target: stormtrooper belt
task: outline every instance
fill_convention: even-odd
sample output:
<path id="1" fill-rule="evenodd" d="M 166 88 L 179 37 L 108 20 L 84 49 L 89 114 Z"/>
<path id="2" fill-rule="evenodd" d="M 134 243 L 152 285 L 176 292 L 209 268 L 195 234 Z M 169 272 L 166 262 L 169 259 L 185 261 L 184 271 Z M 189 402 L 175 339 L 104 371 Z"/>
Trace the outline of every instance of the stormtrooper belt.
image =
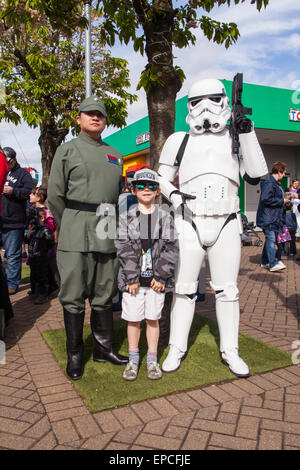
<path id="1" fill-rule="evenodd" d="M 201 244 L 196 225 L 192 219 L 193 218 L 186 217 L 186 212 L 185 214 L 183 204 L 181 208 L 182 212 L 182 215 L 183 219 L 191 223 L 191 225 L 196 232 L 200 244 L 205 251 L 209 247 Z M 213 246 L 219 238 L 220 234 L 224 228 L 230 221 L 235 219 L 237 218 L 237 214 L 235 213 L 231 213 L 227 218 L 220 230 L 219 234 L 213 245 L 209 245 L 212 246 Z"/>

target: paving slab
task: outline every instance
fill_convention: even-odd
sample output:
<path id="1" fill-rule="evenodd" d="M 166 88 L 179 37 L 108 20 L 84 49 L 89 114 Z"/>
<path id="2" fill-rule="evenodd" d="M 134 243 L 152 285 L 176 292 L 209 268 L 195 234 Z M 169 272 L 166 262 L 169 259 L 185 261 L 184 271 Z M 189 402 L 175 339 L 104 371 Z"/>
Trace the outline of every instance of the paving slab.
<path id="1" fill-rule="evenodd" d="M 191 450 L 300 450 L 300 364 L 281 369 L 195 389 L 95 413 L 90 412 L 71 383 L 58 365 L 52 353 L 42 338 L 42 332 L 47 329 L 63 327 L 62 310 L 57 297 L 42 305 L 34 305 L 27 295 L 29 285 L 22 285 L 20 291 L 11 298 L 14 311 L 14 316 L 6 330 L 6 364 L 0 365 L 0 450 L 35 450 L 105 450 L 113 452 L 133 452 L 137 450 L 173 450 L 178 452 Z M 271 273 L 259 266 L 261 247 L 243 247 L 239 280 L 241 314 L 240 331 L 292 354 L 300 347 L 296 342 L 300 340 L 300 263 L 293 259 L 283 260 L 287 267 L 283 272 Z M 215 319 L 214 294 L 208 286 L 205 301 L 197 304 L 196 313 Z M 89 307 L 84 321 L 89 323 Z"/>

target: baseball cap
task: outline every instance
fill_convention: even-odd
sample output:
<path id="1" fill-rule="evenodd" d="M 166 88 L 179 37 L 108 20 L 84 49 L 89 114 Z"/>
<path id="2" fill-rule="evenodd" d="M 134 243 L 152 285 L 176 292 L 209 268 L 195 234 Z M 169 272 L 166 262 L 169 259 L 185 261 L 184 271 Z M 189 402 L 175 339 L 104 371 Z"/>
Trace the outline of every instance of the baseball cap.
<path id="1" fill-rule="evenodd" d="M 144 168 L 142 169 L 137 171 L 134 176 L 132 182 L 132 183 L 136 183 L 140 181 L 145 181 L 157 183 L 159 184 L 158 174 L 154 171 L 150 169 L 146 168 Z"/>
<path id="2" fill-rule="evenodd" d="M 107 113 L 105 107 L 103 103 L 100 99 L 95 96 L 91 96 L 83 100 L 83 101 L 80 105 L 78 111 L 79 112 L 98 111 L 106 117 L 107 117 Z"/>
<path id="3" fill-rule="evenodd" d="M 12 160 L 16 158 L 16 154 L 15 150 L 9 147 L 4 147 L 2 150 L 4 155 L 5 155 L 7 163 L 8 163 Z"/>

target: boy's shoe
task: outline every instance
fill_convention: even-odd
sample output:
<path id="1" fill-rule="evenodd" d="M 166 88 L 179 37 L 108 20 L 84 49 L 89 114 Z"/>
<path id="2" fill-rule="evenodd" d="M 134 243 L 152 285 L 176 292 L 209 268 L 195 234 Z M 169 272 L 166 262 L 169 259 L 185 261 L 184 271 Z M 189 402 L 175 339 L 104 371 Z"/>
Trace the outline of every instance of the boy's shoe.
<path id="1" fill-rule="evenodd" d="M 46 302 L 47 302 L 48 298 L 47 300 L 47 296 L 43 295 L 41 295 L 37 297 L 34 301 L 35 304 L 42 304 Z"/>
<path id="2" fill-rule="evenodd" d="M 132 362 L 128 362 L 125 368 L 123 375 L 123 377 L 125 380 L 132 381 L 136 380 L 138 372 L 138 367 Z"/>
<path id="3" fill-rule="evenodd" d="M 260 266 L 267 269 L 269 268 L 269 263 L 265 263 L 267 264 L 261 264 Z"/>
<path id="4" fill-rule="evenodd" d="M 154 380 L 159 379 L 162 377 L 162 373 L 159 364 L 156 362 L 151 362 L 147 364 L 148 373 L 147 374 L 149 379 Z"/>

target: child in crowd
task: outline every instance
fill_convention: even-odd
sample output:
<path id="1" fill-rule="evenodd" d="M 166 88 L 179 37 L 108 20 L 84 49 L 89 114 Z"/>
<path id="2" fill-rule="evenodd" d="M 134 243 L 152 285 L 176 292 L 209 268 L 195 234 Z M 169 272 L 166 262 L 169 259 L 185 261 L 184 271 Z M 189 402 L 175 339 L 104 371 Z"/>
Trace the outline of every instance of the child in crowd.
<path id="1" fill-rule="evenodd" d="M 41 208 L 45 209 L 46 212 L 45 225 L 49 228 L 53 235 L 54 235 L 57 228 L 57 225 L 52 214 L 50 210 L 46 205 L 45 207 L 45 202 L 47 198 L 47 192 L 46 188 L 40 187 L 38 188 L 34 188 L 31 193 L 30 195 L 30 199 L 31 207 L 29 210 L 29 219 L 31 216 L 37 208 Z"/>
<path id="2" fill-rule="evenodd" d="M 292 212 L 294 213 L 296 221 L 296 224 L 295 239 L 300 237 L 300 195 L 299 180 L 295 179 L 294 179 L 289 187 L 289 192 L 288 190 L 287 197 L 291 200 L 292 206 Z M 292 238 L 291 249 L 291 254 L 294 254 L 294 250 L 296 253 L 296 245 L 295 247 L 293 246 L 295 242 Z M 291 216 L 288 217 L 292 218 Z"/>
<path id="3" fill-rule="evenodd" d="M 296 216 L 294 212 L 293 211 L 293 204 L 291 201 L 287 201 L 285 205 L 285 209 L 286 225 L 288 229 L 291 239 L 289 242 L 287 251 L 287 255 L 294 256 L 296 256 L 296 241 L 297 221 Z"/>
<path id="4" fill-rule="evenodd" d="M 29 210 L 28 220 L 37 215 L 37 208 L 43 208 L 46 214 L 45 221 L 44 225 L 49 228 L 55 239 L 55 234 L 57 227 L 55 220 L 49 208 L 45 206 L 45 202 L 47 198 L 47 189 L 42 187 L 38 187 L 33 189 L 30 195 L 30 200 L 31 206 Z M 48 253 L 49 260 L 48 267 L 48 276 L 49 294 L 55 291 L 58 287 L 58 271 L 56 261 L 56 257 L 54 247 Z"/>
<path id="5" fill-rule="evenodd" d="M 289 242 L 290 242 L 291 238 L 288 229 L 286 225 L 284 225 L 283 228 L 282 232 L 277 234 L 277 238 L 276 243 L 277 241 L 277 246 L 276 257 L 277 261 L 281 261 L 281 259 L 282 253 L 287 254 L 286 251 L 286 247 Z"/>
<path id="6" fill-rule="evenodd" d="M 54 246 L 54 238 L 52 233 L 49 228 L 45 225 L 46 215 L 46 211 L 42 208 L 36 209 L 37 215 L 32 218 L 29 222 L 28 232 L 25 239 L 28 243 L 28 250 L 30 271 L 31 293 L 31 298 L 34 299 L 36 304 L 42 304 L 47 300 L 48 292 L 48 270 L 49 264 L 48 251 Z"/>
<path id="7" fill-rule="evenodd" d="M 159 334 L 159 320 L 164 303 L 165 289 L 174 287 L 174 274 L 179 252 L 177 240 L 175 236 L 174 222 L 169 212 L 155 204 L 156 197 L 160 192 L 157 173 L 146 167 L 136 172 L 132 184 L 132 192 L 137 198 L 138 204 L 131 207 L 128 212 L 120 213 L 118 235 L 115 243 L 120 264 L 120 268 L 118 280 L 119 288 L 123 292 L 122 311 L 122 318 L 128 322 L 127 330 L 129 349 L 129 361 L 123 374 L 124 380 L 136 380 L 139 366 L 139 353 L 140 325 L 142 320 L 146 318 L 146 335 L 148 348 L 147 357 L 147 374 L 149 379 L 160 379 L 162 375 L 157 359 L 157 349 Z"/>

